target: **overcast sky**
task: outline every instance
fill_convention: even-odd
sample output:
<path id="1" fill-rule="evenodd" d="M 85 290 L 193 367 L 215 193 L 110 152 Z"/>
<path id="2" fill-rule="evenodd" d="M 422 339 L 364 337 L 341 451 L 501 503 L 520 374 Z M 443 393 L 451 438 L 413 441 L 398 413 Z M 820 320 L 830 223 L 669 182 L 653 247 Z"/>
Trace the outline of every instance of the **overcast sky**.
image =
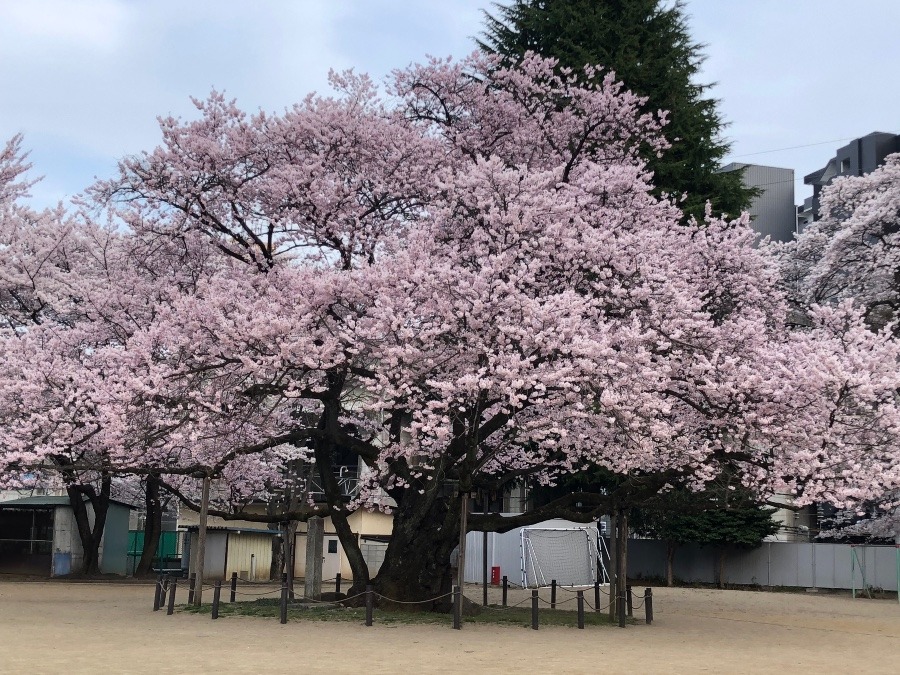
<path id="1" fill-rule="evenodd" d="M 35 204 L 48 205 L 79 192 L 97 177 L 112 175 L 118 157 L 154 147 L 159 139 L 156 115 L 194 116 L 189 96 L 204 97 L 214 87 L 237 99 L 243 109 L 280 111 L 314 90 L 326 93 L 328 68 L 364 70 L 379 80 L 396 67 L 423 60 L 426 55 L 462 57 L 474 49 L 473 37 L 481 31 L 483 0 L 269 0 L 0 0 L 0 140 L 22 131 L 37 173 L 46 177 L 33 191 Z M 734 159 L 795 169 L 798 204 L 809 192 L 801 177 L 822 166 L 846 140 L 877 130 L 900 133 L 900 0 L 687 0 L 693 37 L 707 45 L 704 81 L 718 83 L 713 91 L 728 122 Z"/>

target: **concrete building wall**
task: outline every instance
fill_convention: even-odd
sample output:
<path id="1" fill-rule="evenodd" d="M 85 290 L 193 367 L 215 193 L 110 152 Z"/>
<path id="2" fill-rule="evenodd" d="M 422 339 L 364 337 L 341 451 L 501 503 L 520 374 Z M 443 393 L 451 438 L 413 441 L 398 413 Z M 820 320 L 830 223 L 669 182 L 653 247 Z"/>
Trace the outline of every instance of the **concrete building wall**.
<path id="1" fill-rule="evenodd" d="M 53 536 L 53 560 L 51 570 L 51 576 L 65 575 L 79 569 L 83 565 L 84 556 L 72 509 L 66 506 L 56 506 L 54 513 Z"/>

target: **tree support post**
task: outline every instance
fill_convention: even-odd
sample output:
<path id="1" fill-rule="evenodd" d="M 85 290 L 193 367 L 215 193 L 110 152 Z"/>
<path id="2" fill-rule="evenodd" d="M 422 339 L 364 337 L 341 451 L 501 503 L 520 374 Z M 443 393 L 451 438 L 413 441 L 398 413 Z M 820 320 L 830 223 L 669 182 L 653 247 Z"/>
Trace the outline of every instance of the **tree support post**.
<path id="1" fill-rule="evenodd" d="M 652 624 L 653 618 L 653 605 L 652 588 L 646 588 L 644 598 L 644 604 L 646 616 L 646 622 L 648 625 Z"/>
<path id="2" fill-rule="evenodd" d="M 212 609 L 212 619 L 214 620 L 218 618 L 219 612 L 219 608 L 221 592 L 221 581 L 216 579 L 214 586 L 214 591 Z"/>
<path id="3" fill-rule="evenodd" d="M 237 576 L 237 572 L 233 572 L 231 577 L 230 588 L 230 603 L 236 603 Z"/>
<path id="4" fill-rule="evenodd" d="M 577 625 L 578 629 L 584 629 L 585 620 L 584 613 L 584 592 L 580 589 L 577 593 Z"/>
<path id="5" fill-rule="evenodd" d="M 287 615 L 288 601 L 290 589 L 288 582 L 288 577 L 287 573 L 282 573 L 282 583 L 280 601 L 280 623 L 283 625 L 287 623 Z"/>
<path id="6" fill-rule="evenodd" d="M 174 611 L 175 600 L 177 584 L 177 577 L 172 576 L 170 580 L 169 587 L 169 593 L 167 611 L 167 615 L 172 615 Z"/>
<path id="7" fill-rule="evenodd" d="M 210 484 L 210 477 L 207 475 L 203 475 L 202 482 L 201 507 L 198 526 L 198 537 L 197 558 L 195 568 L 195 573 L 197 581 L 195 589 L 194 604 L 198 608 L 202 602 L 202 598 L 207 530 Z"/>
<path id="8" fill-rule="evenodd" d="M 454 585 L 453 590 L 453 629 L 459 630 L 461 629 L 462 597 L 461 589 L 458 585 Z"/>
<path id="9" fill-rule="evenodd" d="M 155 591 L 154 596 L 153 611 L 159 611 L 161 604 L 162 580 L 162 576 L 160 573 L 157 577 L 155 584 Z"/>
<path id="10" fill-rule="evenodd" d="M 539 598 L 537 589 L 532 589 L 531 616 L 531 626 L 533 630 L 539 630 L 538 606 Z"/>
<path id="11" fill-rule="evenodd" d="M 366 597 L 365 601 L 366 605 L 365 610 L 365 626 L 373 626 L 374 594 L 374 587 L 369 583 L 366 587 Z"/>

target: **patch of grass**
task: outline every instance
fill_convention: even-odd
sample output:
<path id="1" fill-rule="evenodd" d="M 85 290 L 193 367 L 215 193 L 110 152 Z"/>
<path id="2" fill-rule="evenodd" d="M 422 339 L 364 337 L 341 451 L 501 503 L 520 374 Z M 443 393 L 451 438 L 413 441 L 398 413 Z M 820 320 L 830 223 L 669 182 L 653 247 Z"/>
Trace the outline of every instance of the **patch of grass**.
<path id="1" fill-rule="evenodd" d="M 288 621 L 337 621 L 361 623 L 365 622 L 365 609 L 354 607 L 348 608 L 336 605 L 324 604 L 307 608 L 295 606 L 288 606 Z M 506 608 L 496 605 L 481 608 L 479 614 L 464 617 L 463 622 L 474 624 L 511 625 L 531 628 L 531 607 L 518 607 Z M 414 625 L 451 625 L 453 617 L 449 614 L 430 612 L 415 612 L 375 608 L 374 622 L 378 624 L 395 625 L 405 624 Z M 233 603 L 220 603 L 219 617 L 238 616 L 260 617 L 278 619 L 280 615 L 279 600 L 266 598 L 253 601 Z M 541 607 L 539 615 L 540 626 L 562 626 L 577 627 L 577 616 L 574 611 L 554 610 Z M 585 626 L 609 626 L 615 624 L 610 622 L 608 612 L 596 613 L 585 608 Z M 209 615 L 211 611 L 211 604 L 205 604 L 198 608 L 191 606 L 178 606 L 179 611 Z M 634 619 L 629 619 L 629 623 L 637 623 Z"/>

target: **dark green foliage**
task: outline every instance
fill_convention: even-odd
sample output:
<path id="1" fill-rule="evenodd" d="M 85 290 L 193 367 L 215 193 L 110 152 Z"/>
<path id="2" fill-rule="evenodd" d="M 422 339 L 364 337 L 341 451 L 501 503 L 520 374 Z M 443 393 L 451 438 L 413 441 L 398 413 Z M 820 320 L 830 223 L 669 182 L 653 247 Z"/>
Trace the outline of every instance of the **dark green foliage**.
<path id="1" fill-rule="evenodd" d="M 579 73 L 585 64 L 597 64 L 614 71 L 627 88 L 647 98 L 645 112 L 669 111 L 670 115 L 665 134 L 672 146 L 661 158 L 644 153 L 658 192 L 687 197 L 681 205 L 686 214 L 702 219 L 707 199 L 711 202 L 714 214 L 736 215 L 748 206 L 754 192 L 743 187 L 739 173 L 716 173 L 730 145 L 720 137 L 726 124 L 717 110 L 716 99 L 706 97 L 709 86 L 696 82 L 703 59 L 702 45 L 695 43 L 689 34 L 684 5 L 680 0 L 671 5 L 661 0 L 515 0 L 510 6 L 495 3 L 495 15 L 485 11 L 485 29 L 478 44 L 485 50 L 515 59 L 529 50 L 558 59 L 561 67 L 570 67 Z"/>
<path id="2" fill-rule="evenodd" d="M 632 513 L 631 524 L 633 529 L 642 535 L 655 537 L 678 545 L 692 543 L 716 547 L 754 548 L 760 545 L 764 538 L 777 532 L 780 525 L 771 518 L 775 508 L 763 507 L 752 499 L 749 494 L 739 489 L 730 490 L 717 487 L 697 493 L 682 487 L 677 487 L 654 498 Z"/>

